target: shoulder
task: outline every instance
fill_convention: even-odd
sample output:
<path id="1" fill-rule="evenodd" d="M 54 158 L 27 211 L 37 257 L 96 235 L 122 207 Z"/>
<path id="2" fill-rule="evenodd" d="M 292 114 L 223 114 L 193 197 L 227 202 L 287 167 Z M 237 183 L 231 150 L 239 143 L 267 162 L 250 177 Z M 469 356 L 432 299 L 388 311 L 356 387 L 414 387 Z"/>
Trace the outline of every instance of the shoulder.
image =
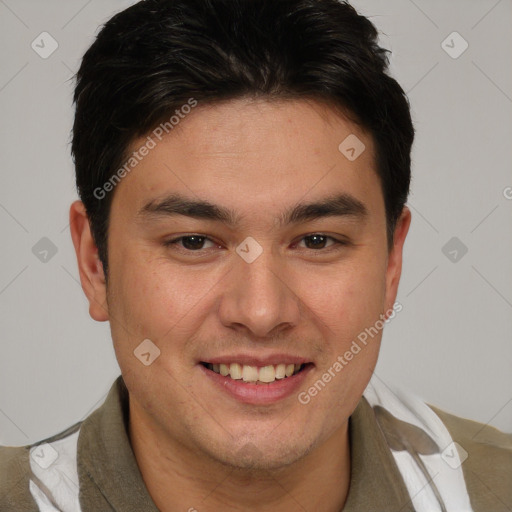
<path id="1" fill-rule="evenodd" d="M 74 433 L 78 431 L 82 422 L 80 422 L 51 437 L 29 445 L 13 447 L 9 446 L 0 446 L 0 511 L 15 510 L 19 512 L 37 512 L 39 508 L 33 498 L 31 486 L 35 486 L 34 481 L 38 481 L 37 473 L 39 467 L 44 469 L 50 467 L 54 461 L 56 451 L 52 447 L 66 441 Z"/>
<path id="2" fill-rule="evenodd" d="M 39 510 L 33 500 L 29 490 L 30 470 L 30 464 L 29 459 L 31 446 L 13 447 L 0 446 L 0 510 L 34 511 Z"/>
<path id="3" fill-rule="evenodd" d="M 506 511 L 511 509 L 512 501 L 512 434 L 505 433 L 491 426 L 453 415 L 428 404 L 441 420 L 448 430 L 455 443 L 461 459 L 463 472 L 471 502 L 476 512 L 481 510 Z"/>

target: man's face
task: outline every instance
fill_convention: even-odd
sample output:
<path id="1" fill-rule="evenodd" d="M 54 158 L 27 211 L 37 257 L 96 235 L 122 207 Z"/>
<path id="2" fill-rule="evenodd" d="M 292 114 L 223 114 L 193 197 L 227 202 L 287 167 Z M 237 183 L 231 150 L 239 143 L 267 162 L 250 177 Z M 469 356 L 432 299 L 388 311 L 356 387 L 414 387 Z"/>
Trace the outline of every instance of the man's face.
<path id="1" fill-rule="evenodd" d="M 276 467 L 296 461 L 341 429 L 356 406 L 376 364 L 381 336 L 380 331 L 306 403 L 300 399 L 348 349 L 361 332 L 375 324 L 394 303 L 400 269 L 387 247 L 384 203 L 380 183 L 375 170 L 374 146 L 370 137 L 323 105 L 303 101 L 255 102 L 239 100 L 208 107 L 199 105 L 170 133 L 117 185 L 111 207 L 108 244 L 109 258 L 108 312 L 117 359 L 130 394 L 130 414 L 156 432 L 202 456 L 235 466 Z M 279 364 L 306 364 L 299 374 L 259 385 L 219 374 L 204 365 L 225 363 L 236 378 L 236 362 L 258 367 L 275 366 L 255 375 L 255 368 L 242 369 L 247 379 L 271 380 Z M 160 205 L 170 195 L 194 202 L 203 200 L 231 213 L 231 223 L 206 208 L 196 208 L 194 216 L 172 213 L 176 204 Z M 337 147 L 352 133 L 365 144 L 365 150 L 352 162 Z M 133 353 L 146 338 L 160 350 L 160 356 L 147 366 Z M 328 215 L 320 208 L 290 212 L 299 205 L 322 202 L 344 195 L 344 201 L 331 203 L 335 211 Z M 243 460 L 239 452 L 250 442 L 254 446 Z M 147 139 L 134 142 L 132 149 L 137 151 Z"/>

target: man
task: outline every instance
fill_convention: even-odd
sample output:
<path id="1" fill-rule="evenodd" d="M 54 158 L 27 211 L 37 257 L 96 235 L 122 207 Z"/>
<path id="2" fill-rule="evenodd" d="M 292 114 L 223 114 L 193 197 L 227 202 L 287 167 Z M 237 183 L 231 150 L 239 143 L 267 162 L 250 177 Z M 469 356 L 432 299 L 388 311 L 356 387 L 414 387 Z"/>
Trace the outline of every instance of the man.
<path id="1" fill-rule="evenodd" d="M 349 5 L 332 0 L 145 0 L 111 18 L 84 57 L 77 78 L 72 149 L 80 198 L 70 208 L 70 223 L 82 284 L 93 320 L 109 322 L 121 373 L 104 404 L 84 421 L 33 446 L 0 449 L 0 510 L 26 511 L 325 511 L 505 511 L 511 509 L 512 438 L 489 427 L 453 416 L 389 389 L 373 377 L 384 325 L 402 309 L 397 297 L 403 246 L 412 217 L 406 205 L 410 179 L 410 153 L 414 133 L 406 97 L 397 82 L 387 75 L 386 52 L 378 46 L 376 28 Z"/>

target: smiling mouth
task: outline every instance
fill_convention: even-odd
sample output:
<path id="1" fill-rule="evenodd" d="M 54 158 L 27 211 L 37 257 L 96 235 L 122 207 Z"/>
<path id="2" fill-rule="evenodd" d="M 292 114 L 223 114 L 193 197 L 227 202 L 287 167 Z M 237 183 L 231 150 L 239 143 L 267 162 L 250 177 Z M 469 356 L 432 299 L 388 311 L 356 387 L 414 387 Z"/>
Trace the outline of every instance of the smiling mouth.
<path id="1" fill-rule="evenodd" d="M 276 381 L 289 378 L 301 372 L 307 367 L 312 365 L 311 363 L 299 364 L 282 364 L 262 366 L 262 367 L 247 365 L 237 363 L 213 364 L 205 362 L 200 362 L 204 367 L 211 371 L 234 380 L 241 381 L 246 383 L 261 384 L 271 384 Z"/>

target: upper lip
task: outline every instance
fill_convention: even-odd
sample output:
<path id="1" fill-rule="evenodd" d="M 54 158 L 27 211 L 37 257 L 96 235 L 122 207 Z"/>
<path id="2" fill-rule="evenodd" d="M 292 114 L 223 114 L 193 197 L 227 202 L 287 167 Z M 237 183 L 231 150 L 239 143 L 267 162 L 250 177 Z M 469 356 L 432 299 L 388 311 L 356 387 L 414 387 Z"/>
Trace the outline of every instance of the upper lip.
<path id="1" fill-rule="evenodd" d="M 242 365 L 258 366 L 259 367 L 282 364 L 304 364 L 312 361 L 305 358 L 291 354 L 279 353 L 263 355 L 240 354 L 229 354 L 209 358 L 201 359 L 201 362 L 213 364 L 230 363 L 238 363 Z"/>

